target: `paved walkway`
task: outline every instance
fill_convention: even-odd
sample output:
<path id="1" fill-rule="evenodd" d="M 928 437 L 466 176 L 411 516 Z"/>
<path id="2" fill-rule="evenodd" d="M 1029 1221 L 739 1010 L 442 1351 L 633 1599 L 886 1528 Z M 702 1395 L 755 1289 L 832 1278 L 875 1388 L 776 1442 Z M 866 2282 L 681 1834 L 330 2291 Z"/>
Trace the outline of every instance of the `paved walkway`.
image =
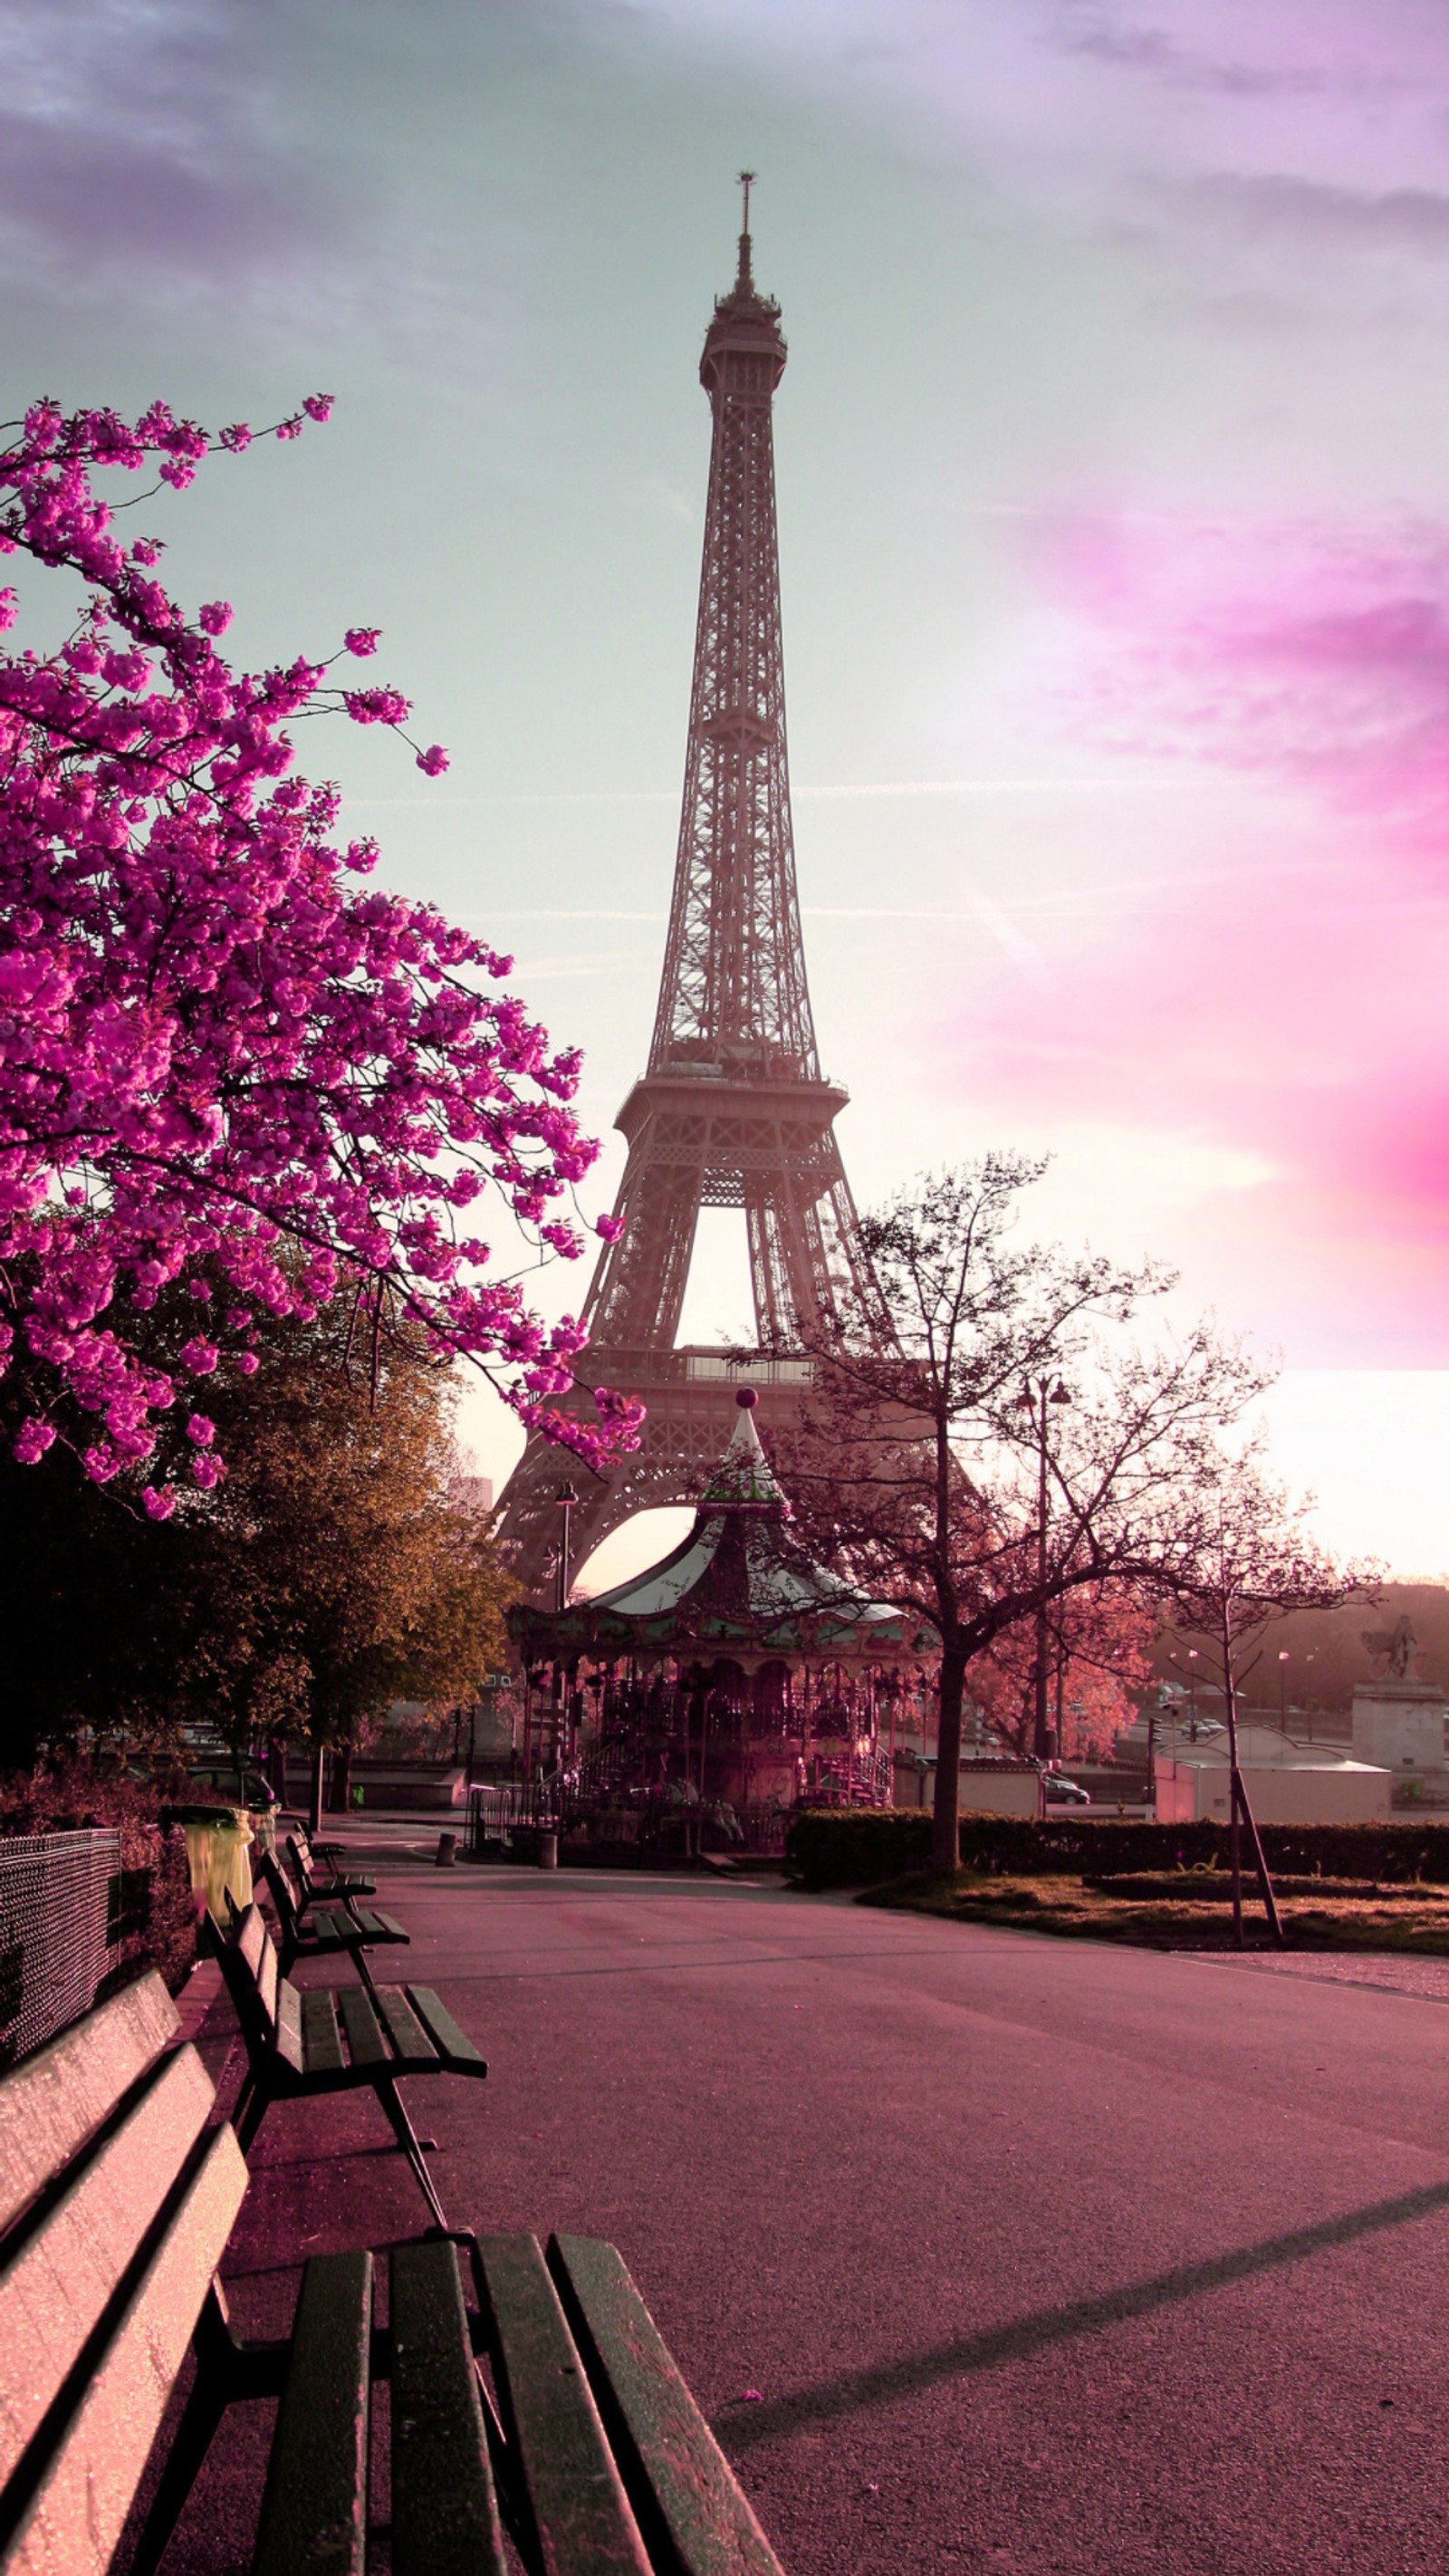
<path id="1" fill-rule="evenodd" d="M 790 2576 L 1248 2576 L 1440 2576 L 1449 2522 L 1449 2025 L 1418 1996 L 1296 1973 L 886 1915 L 778 1891 L 690 1881 L 427 1867 L 394 1851 L 384 1863 L 386 1900 L 414 1930 L 406 1971 L 434 1984 L 492 2061 L 488 2084 L 414 2087 L 444 2203 L 460 2223 L 596 2232 L 617 2240 L 749 2489 Z M 373 2108 L 349 2104 L 275 2110 L 263 2127 L 234 2262 L 237 2318 L 255 2329 L 287 2312 L 290 2253 L 415 2231 L 422 2205 Z M 240 2561 L 229 2466 L 250 2436 L 235 2422 L 168 2566 L 215 2570 Z"/>
<path id="2" fill-rule="evenodd" d="M 1449 2002 L 1449 1959 L 1387 1952 L 1338 1956 L 1303 1953 L 1280 1956 L 1266 1954 L 1247 1959 L 1219 1959 L 1219 1963 L 1255 1969 L 1272 1974 L 1306 1977 L 1316 1981 L 1357 1985 L 1438 2002 Z"/>

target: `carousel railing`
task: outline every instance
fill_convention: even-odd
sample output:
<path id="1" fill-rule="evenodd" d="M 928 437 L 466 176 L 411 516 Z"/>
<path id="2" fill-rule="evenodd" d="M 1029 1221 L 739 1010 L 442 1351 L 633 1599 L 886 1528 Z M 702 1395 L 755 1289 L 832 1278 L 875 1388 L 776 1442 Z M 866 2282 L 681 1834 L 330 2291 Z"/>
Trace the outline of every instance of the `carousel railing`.
<path id="1" fill-rule="evenodd" d="M 890 1805 L 893 1794 L 892 1766 L 889 1754 L 877 1750 L 834 1757 L 818 1757 L 811 1765 L 812 1777 L 802 1803 L 827 1806 L 844 1805 L 872 1807 Z"/>

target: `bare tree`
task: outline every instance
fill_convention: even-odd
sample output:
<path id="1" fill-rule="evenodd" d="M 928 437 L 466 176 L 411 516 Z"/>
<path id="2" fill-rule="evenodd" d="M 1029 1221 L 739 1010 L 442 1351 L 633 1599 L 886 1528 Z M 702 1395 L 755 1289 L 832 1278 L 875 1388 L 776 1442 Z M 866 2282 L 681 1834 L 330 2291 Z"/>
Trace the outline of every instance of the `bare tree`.
<path id="1" fill-rule="evenodd" d="M 788 1480 L 813 1541 L 856 1582 L 928 1614 L 941 1640 L 940 1711 L 932 1866 L 956 1868 L 963 1691 L 970 1662 L 1004 1632 L 1076 1592 L 1180 1571 L 1194 1562 L 1196 1496 L 1218 1468 L 1218 1436 L 1268 1384 L 1270 1374 L 1204 1324 L 1149 1349 L 1120 1329 L 1173 1282 L 1156 1264 L 1134 1268 L 1016 1241 L 1018 1197 L 1046 1168 L 1043 1161 L 996 1152 L 962 1168 L 921 1178 L 862 1227 L 881 1303 L 859 1298 L 801 1334 L 816 1367 L 800 1435 L 788 1449 Z"/>
<path id="2" fill-rule="evenodd" d="M 1164 1607 L 1175 1628 L 1201 1641 L 1199 1652 L 1223 1690 L 1229 1753 L 1229 1851 L 1235 1943 L 1243 1946 L 1241 1832 L 1246 1830 L 1273 1939 L 1282 1944 L 1281 1925 L 1260 1838 L 1239 1765 L 1237 1720 L 1240 1691 L 1261 1658 L 1264 1636 L 1272 1625 L 1298 1611 L 1332 1609 L 1351 1599 L 1377 1600 L 1383 1579 L 1382 1568 L 1368 1561 L 1341 1566 L 1306 1528 L 1309 1499 L 1294 1499 L 1265 1476 L 1255 1455 L 1225 1462 L 1220 1475 L 1199 1496 L 1198 1526 L 1191 1556 L 1163 1593 Z"/>

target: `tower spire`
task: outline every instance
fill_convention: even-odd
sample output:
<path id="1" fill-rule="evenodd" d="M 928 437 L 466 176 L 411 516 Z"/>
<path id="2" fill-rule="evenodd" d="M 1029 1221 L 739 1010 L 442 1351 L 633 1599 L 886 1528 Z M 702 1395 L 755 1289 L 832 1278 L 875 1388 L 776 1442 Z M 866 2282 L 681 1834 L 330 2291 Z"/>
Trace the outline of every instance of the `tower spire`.
<path id="1" fill-rule="evenodd" d="M 599 1259 L 584 1311 L 590 1330 L 585 1379 L 629 1390 L 647 1404 L 642 1447 L 605 1482 L 591 1482 L 577 1508 L 577 1547 L 582 1556 L 634 1511 L 695 1500 L 717 1458 L 740 1378 L 758 1387 L 764 1422 L 782 1430 L 794 1419 L 811 1367 L 800 1351 L 800 1328 L 848 1303 L 874 1305 L 873 1287 L 833 1127 L 848 1095 L 821 1075 L 806 980 L 790 817 L 771 410 L 787 359 L 778 305 L 753 285 L 747 172 L 740 173 L 743 221 L 735 288 L 716 300 L 699 365 L 713 426 L 679 841 L 658 1005 L 648 1062 L 616 1119 L 630 1150 L 614 1213 L 623 1231 Z M 700 1209 L 736 1208 L 745 1219 L 757 1349 L 747 1362 L 729 1348 L 676 1346 Z M 558 1454 L 535 1434 L 503 1497 L 503 1534 L 514 1544 L 516 1572 L 532 1590 L 544 1587 L 557 1518 Z"/>
<path id="2" fill-rule="evenodd" d="M 735 293 L 752 296 L 754 290 L 752 273 L 750 221 L 750 192 L 758 174 L 743 169 L 738 175 L 742 193 L 742 222 L 738 245 L 738 268 Z"/>

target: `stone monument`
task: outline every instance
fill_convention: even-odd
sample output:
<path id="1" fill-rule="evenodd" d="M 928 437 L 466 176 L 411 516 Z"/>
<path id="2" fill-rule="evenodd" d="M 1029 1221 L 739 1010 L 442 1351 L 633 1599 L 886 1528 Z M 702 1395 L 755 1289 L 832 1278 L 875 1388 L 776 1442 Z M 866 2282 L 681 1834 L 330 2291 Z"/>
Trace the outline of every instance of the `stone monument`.
<path id="1" fill-rule="evenodd" d="M 1445 1720 L 1449 1710 L 1444 1691 L 1414 1674 L 1418 1653 L 1412 1622 L 1404 1613 L 1391 1631 L 1363 1632 L 1361 1640 L 1376 1664 L 1373 1676 L 1355 1684 L 1352 1712 L 1352 1746 L 1355 1759 L 1385 1767 L 1397 1776 L 1445 1773 Z"/>

